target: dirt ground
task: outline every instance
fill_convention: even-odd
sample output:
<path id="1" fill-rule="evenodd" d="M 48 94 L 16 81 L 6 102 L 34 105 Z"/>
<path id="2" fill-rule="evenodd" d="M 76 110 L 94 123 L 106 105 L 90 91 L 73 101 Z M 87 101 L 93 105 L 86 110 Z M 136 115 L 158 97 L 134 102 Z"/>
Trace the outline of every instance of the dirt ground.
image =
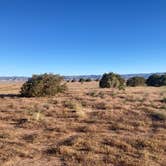
<path id="1" fill-rule="evenodd" d="M 87 83 L 68 83 L 68 91 L 64 94 L 58 94 L 57 96 L 48 98 L 23 98 L 18 96 L 22 83 L 0 83 L 0 165 L 3 166 L 166 166 L 166 87 L 157 88 L 149 87 L 126 88 L 125 92 L 113 89 L 100 89 L 97 82 L 89 82 Z"/>

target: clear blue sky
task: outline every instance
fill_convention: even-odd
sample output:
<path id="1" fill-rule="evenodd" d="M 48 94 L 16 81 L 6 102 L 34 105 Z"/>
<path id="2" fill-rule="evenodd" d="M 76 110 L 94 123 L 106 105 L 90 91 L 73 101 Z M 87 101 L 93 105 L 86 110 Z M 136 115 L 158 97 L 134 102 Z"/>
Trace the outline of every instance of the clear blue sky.
<path id="1" fill-rule="evenodd" d="M 111 71 L 123 74 L 126 73 L 166 72 L 166 0 L 0 0 L 0 75 L 20 75 L 29 76 L 34 73 L 40 73 L 49 72 L 58 73 L 63 75 L 86 74 L 100 74 L 106 72 Z"/>

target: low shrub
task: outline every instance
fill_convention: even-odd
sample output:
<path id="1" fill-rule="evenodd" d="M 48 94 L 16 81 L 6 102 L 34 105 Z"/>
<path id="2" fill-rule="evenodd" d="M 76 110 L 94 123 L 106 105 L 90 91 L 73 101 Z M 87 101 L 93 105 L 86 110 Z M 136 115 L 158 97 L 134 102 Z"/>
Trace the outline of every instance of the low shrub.
<path id="1" fill-rule="evenodd" d="M 164 112 L 158 111 L 153 112 L 151 114 L 152 120 L 163 121 L 165 121 L 166 119 L 166 114 Z"/>
<path id="2" fill-rule="evenodd" d="M 146 81 L 144 77 L 133 77 L 127 80 L 127 86 L 132 86 L 133 87 L 140 86 L 144 86 Z"/>
<path id="3" fill-rule="evenodd" d="M 161 75 L 155 74 L 152 75 L 148 78 L 146 82 L 148 86 L 156 86 L 154 87 L 166 86 L 166 74 Z"/>
<path id="4" fill-rule="evenodd" d="M 85 80 L 85 82 L 89 82 L 93 81 L 89 78 Z"/>
<path id="5" fill-rule="evenodd" d="M 72 79 L 71 82 L 77 82 L 77 80 L 76 79 Z"/>
<path id="6" fill-rule="evenodd" d="M 164 103 L 166 103 L 166 97 L 164 97 L 162 101 Z"/>
<path id="7" fill-rule="evenodd" d="M 102 77 L 99 83 L 100 88 L 117 88 L 124 87 L 125 81 L 120 75 L 113 73 L 105 73 Z"/>
<path id="8" fill-rule="evenodd" d="M 62 77 L 58 75 L 48 74 L 43 74 L 41 75 L 33 75 L 28 81 L 24 83 L 21 89 L 21 96 L 28 97 L 37 97 L 50 96 L 54 96 L 55 94 L 64 92 L 67 88 L 65 84 L 62 84 L 63 79 Z"/>
<path id="9" fill-rule="evenodd" d="M 81 83 L 85 82 L 85 79 L 84 78 L 80 78 L 79 81 Z"/>

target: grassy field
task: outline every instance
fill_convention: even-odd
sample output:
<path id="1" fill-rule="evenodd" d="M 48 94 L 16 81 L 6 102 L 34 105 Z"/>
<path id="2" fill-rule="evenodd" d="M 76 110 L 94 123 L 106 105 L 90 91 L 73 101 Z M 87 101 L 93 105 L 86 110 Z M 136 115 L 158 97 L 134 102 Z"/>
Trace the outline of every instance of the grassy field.
<path id="1" fill-rule="evenodd" d="M 112 89 L 98 89 L 98 82 L 82 83 L 68 83 L 68 92 L 49 98 L 22 98 L 18 96 L 21 85 L 21 83 L 0 83 L 0 165 L 5 166 L 58 166 L 62 165 L 73 166 L 165 166 L 166 160 L 166 87 L 159 88 L 147 87 L 128 88 L 124 91 L 120 91 Z"/>

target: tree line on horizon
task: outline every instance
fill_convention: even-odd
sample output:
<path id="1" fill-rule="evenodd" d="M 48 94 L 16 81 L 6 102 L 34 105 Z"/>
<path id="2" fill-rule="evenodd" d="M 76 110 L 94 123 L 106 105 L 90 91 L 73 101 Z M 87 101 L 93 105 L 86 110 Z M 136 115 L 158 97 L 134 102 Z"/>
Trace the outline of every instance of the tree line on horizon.
<path id="1" fill-rule="evenodd" d="M 59 93 L 64 93 L 67 89 L 66 83 L 64 83 L 64 79 L 62 76 L 53 74 L 49 74 L 45 73 L 45 74 L 38 75 L 34 75 L 25 82 L 21 88 L 20 94 L 24 97 L 36 97 L 53 96 Z M 166 86 L 166 74 L 160 75 L 156 74 L 152 74 L 147 80 L 146 78 L 137 76 L 129 78 L 127 81 L 118 74 L 111 72 L 109 73 L 105 73 L 100 80 L 96 79 L 95 81 L 99 81 L 99 87 L 102 88 L 116 88 L 120 90 L 125 90 L 126 85 L 127 86 L 133 87 L 140 86 L 153 86 L 155 87 Z M 90 78 L 86 79 L 80 78 L 78 82 L 82 83 L 86 82 L 90 82 L 92 81 Z M 75 82 L 78 80 L 73 80 L 70 82 Z"/>

